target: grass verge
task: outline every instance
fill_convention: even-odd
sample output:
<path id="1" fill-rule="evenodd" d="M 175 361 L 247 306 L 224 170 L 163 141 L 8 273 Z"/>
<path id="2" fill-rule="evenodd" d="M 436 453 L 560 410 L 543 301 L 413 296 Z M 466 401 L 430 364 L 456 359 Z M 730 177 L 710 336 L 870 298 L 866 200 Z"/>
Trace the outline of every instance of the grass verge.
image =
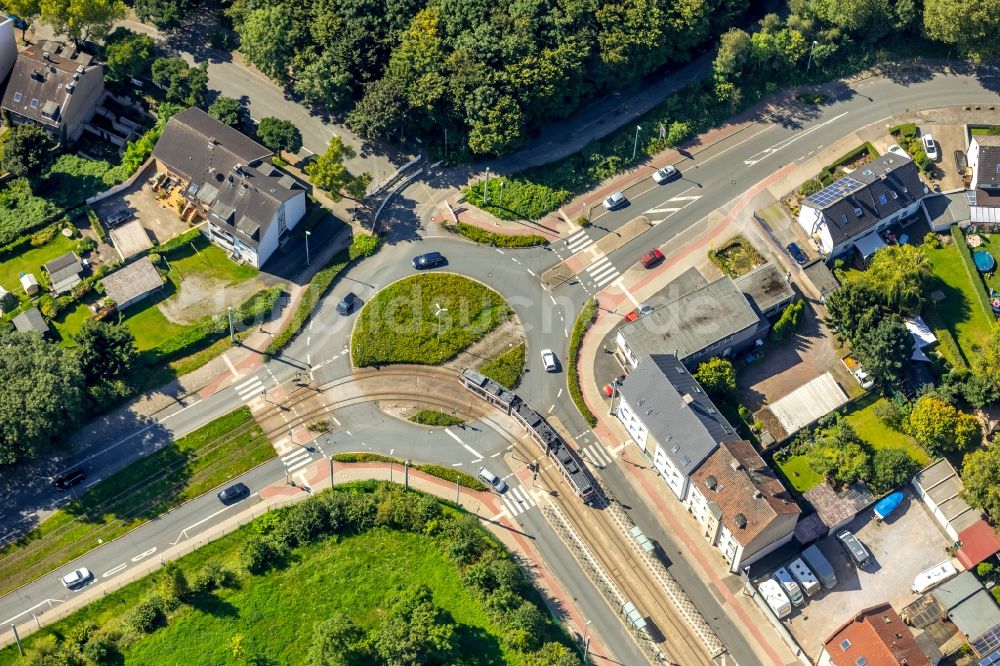
<path id="1" fill-rule="evenodd" d="M 525 363 L 525 355 L 526 347 L 523 342 L 500 354 L 497 358 L 484 364 L 478 369 L 480 373 L 492 379 L 509 390 L 514 390 L 520 381 Z"/>
<path id="2" fill-rule="evenodd" d="M 0 594 L 5 594 L 88 551 L 103 541 L 107 542 L 162 514 L 171 508 L 200 495 L 228 480 L 275 456 L 274 448 L 245 406 L 208 424 L 167 446 L 141 459 L 95 485 L 53 514 L 32 531 L 0 552 Z"/>
<path id="3" fill-rule="evenodd" d="M 404 278 L 379 291 L 365 306 L 358 316 L 351 342 L 353 363 L 359 367 L 396 363 L 438 365 L 447 361 L 494 329 L 511 315 L 511 310 L 497 292 L 481 283 L 463 276 L 447 273 L 425 273 Z"/>
<path id="4" fill-rule="evenodd" d="M 308 320 L 317 304 L 327 293 L 338 276 L 350 263 L 348 252 L 344 250 L 336 254 L 324 268 L 317 272 L 310 282 L 289 323 L 278 335 L 274 336 L 266 350 L 267 354 L 274 355 L 286 346 L 299 332 Z"/>
<path id="5" fill-rule="evenodd" d="M 595 299 L 589 299 L 585 304 L 574 324 L 570 339 L 569 349 L 567 357 L 567 387 L 573 401 L 585 421 L 592 427 L 597 426 L 597 419 L 586 404 L 583 396 L 578 369 L 580 349 L 585 334 L 594 320 L 597 310 L 597 303 Z"/>
<path id="6" fill-rule="evenodd" d="M 502 234 L 485 230 L 477 226 L 459 222 L 455 225 L 445 225 L 446 229 L 481 244 L 497 247 L 519 248 L 539 246 L 547 244 L 547 239 L 539 235 Z"/>
<path id="7" fill-rule="evenodd" d="M 489 490 L 488 486 L 481 482 L 475 477 L 452 468 L 431 464 L 411 464 L 410 467 L 436 477 L 453 482 L 457 482 L 460 486 L 479 491 Z M 337 462 L 349 463 L 382 462 L 396 464 L 402 466 L 405 461 L 385 455 L 370 453 L 345 453 L 333 455 L 333 460 Z"/>
<path id="8" fill-rule="evenodd" d="M 409 421 L 423 425 L 443 427 L 456 426 L 465 423 L 465 420 L 456 416 L 431 409 L 421 409 L 409 417 Z"/>

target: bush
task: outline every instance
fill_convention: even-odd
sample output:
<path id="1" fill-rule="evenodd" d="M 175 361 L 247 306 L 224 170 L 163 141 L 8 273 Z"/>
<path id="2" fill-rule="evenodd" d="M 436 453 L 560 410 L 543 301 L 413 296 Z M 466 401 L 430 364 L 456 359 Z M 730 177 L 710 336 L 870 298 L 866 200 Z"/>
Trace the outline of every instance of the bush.
<path id="1" fill-rule="evenodd" d="M 930 231 L 924 236 L 923 242 L 925 246 L 934 249 L 941 249 L 943 245 L 939 236 L 936 232 Z"/>
<path id="2" fill-rule="evenodd" d="M 118 652 L 116 643 L 113 638 L 106 634 L 100 634 L 90 638 L 90 639 L 84 646 L 82 652 L 84 657 L 93 663 L 100 664 L 110 663 L 114 660 Z"/>
<path id="3" fill-rule="evenodd" d="M 235 572 L 222 566 L 216 562 L 209 562 L 196 577 L 191 587 L 193 594 L 206 594 L 221 588 L 235 588 L 238 584 L 238 578 Z"/>
<path id="4" fill-rule="evenodd" d="M 818 192 L 823 188 L 823 184 L 817 179 L 813 178 L 806 181 L 801 185 L 798 192 L 802 197 L 807 197 Z"/>
<path id="5" fill-rule="evenodd" d="M 995 567 L 992 563 L 986 562 L 982 562 L 977 565 L 976 572 L 979 577 L 983 578 L 987 578 L 991 576 L 995 569 Z"/>
<path id="6" fill-rule="evenodd" d="M 360 258 L 366 258 L 372 256 L 380 247 L 381 238 L 377 235 L 362 233 L 357 233 L 352 238 L 351 244 L 348 250 L 348 256 L 349 260 L 353 261 Z"/>
<path id="7" fill-rule="evenodd" d="M 168 563 L 161 571 L 160 591 L 165 608 L 173 608 L 189 599 L 191 594 L 191 589 L 184 573 L 175 563 Z"/>
<path id="8" fill-rule="evenodd" d="M 423 425 L 445 427 L 456 426 L 465 423 L 464 419 L 453 415 L 430 409 L 421 409 L 408 418 L 409 421 Z"/>
<path id="9" fill-rule="evenodd" d="M 489 181 L 489 204 L 484 206 L 485 181 L 480 181 L 462 189 L 467 202 L 490 213 L 499 218 L 506 220 L 539 219 L 566 202 L 572 194 L 569 189 L 551 186 L 540 179 L 536 182 L 522 178 L 494 178 Z M 501 181 L 504 185 L 501 199 Z"/>
<path id="10" fill-rule="evenodd" d="M 895 402 L 890 399 L 882 399 L 874 406 L 874 412 L 879 421 L 889 428 L 898 432 L 902 432 L 908 415 L 905 410 L 900 408 Z"/>
<path id="11" fill-rule="evenodd" d="M 492 379 L 509 390 L 514 390 L 519 383 L 525 363 L 525 343 L 520 343 L 501 354 L 496 358 L 482 365 L 477 371 Z"/>
<path id="12" fill-rule="evenodd" d="M 135 631 L 139 633 L 149 633 L 165 624 L 165 614 L 163 608 L 163 600 L 154 595 L 141 602 L 127 617 L 126 624 Z"/>
<path id="13" fill-rule="evenodd" d="M 149 250 L 149 255 L 163 255 L 169 259 L 179 251 L 182 250 L 187 251 L 188 247 L 191 243 L 197 242 L 202 235 L 201 229 L 196 228 L 185 232 L 171 239 L 164 243 Z"/>
<path id="14" fill-rule="evenodd" d="M 872 473 L 871 484 L 876 491 L 887 492 L 899 487 L 908 482 L 919 469 L 919 465 L 904 448 L 884 448 L 876 450 L 872 458 Z"/>
<path id="15" fill-rule="evenodd" d="M 586 302 L 576 320 L 571 334 L 569 348 L 567 355 L 567 388 L 573 401 L 581 415 L 591 428 L 597 425 L 597 418 L 590 410 L 585 401 L 579 379 L 578 366 L 580 349 L 586 332 L 594 320 L 597 312 L 597 300 L 592 298 Z"/>
<path id="16" fill-rule="evenodd" d="M 479 491 L 483 491 L 490 490 L 488 486 L 481 482 L 475 477 L 459 471 L 454 468 L 431 464 L 418 464 L 410 466 L 416 469 L 422 471 L 433 476 L 455 483 L 463 487 Z"/>
<path id="17" fill-rule="evenodd" d="M 76 250 L 78 255 L 84 255 L 96 249 L 98 243 L 88 236 L 84 236 L 77 244 Z"/>
<path id="18" fill-rule="evenodd" d="M 772 340 L 779 341 L 784 339 L 798 330 L 802 322 L 802 314 L 804 310 L 804 301 L 800 300 L 787 306 L 779 319 L 775 324 L 772 330 L 771 335 Z"/>
<path id="19" fill-rule="evenodd" d="M 257 535 L 249 536 L 244 543 L 240 553 L 240 564 L 251 574 L 255 575 L 264 573 L 279 563 L 281 558 L 279 550 L 271 539 Z"/>
<path id="20" fill-rule="evenodd" d="M 500 234 L 485 230 L 477 226 L 461 222 L 455 225 L 445 225 L 446 229 L 463 236 L 475 242 L 496 247 L 519 248 L 531 247 L 544 245 L 548 243 L 547 238 L 537 235 Z"/>

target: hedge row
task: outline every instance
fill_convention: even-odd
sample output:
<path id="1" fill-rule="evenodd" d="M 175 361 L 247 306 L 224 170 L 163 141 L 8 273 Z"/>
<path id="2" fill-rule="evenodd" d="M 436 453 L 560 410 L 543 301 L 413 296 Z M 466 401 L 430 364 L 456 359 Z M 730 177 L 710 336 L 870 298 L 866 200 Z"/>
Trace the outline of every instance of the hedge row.
<path id="1" fill-rule="evenodd" d="M 457 482 L 460 486 L 479 491 L 490 490 L 487 486 L 474 477 L 452 468 L 431 464 L 411 464 L 410 467 L 442 479 L 452 482 Z M 375 453 L 343 453 L 332 456 L 334 461 L 346 463 L 381 462 L 401 465 L 405 465 L 403 460 Z"/>
<path id="2" fill-rule="evenodd" d="M 444 427 L 456 426 L 465 423 L 465 420 L 459 417 L 432 409 L 421 409 L 409 417 L 409 421 L 423 425 L 429 426 Z"/>
<path id="3" fill-rule="evenodd" d="M 461 222 L 454 225 L 444 225 L 446 229 L 465 237 L 475 242 L 496 247 L 520 248 L 540 246 L 548 243 L 547 238 L 537 235 L 500 234 L 485 230 L 477 226 Z"/>
<path id="4" fill-rule="evenodd" d="M 594 320 L 597 310 L 597 300 L 592 298 L 587 301 L 576 320 L 571 334 L 569 349 L 567 357 L 567 387 L 572 399 L 584 420 L 592 427 L 597 426 L 597 418 L 591 411 L 584 400 L 578 370 L 578 365 L 581 345 L 585 334 Z"/>
<path id="5" fill-rule="evenodd" d="M 196 240 L 203 235 L 200 228 L 193 228 L 171 239 L 164 243 L 149 250 L 149 254 L 154 255 L 161 255 L 169 258 Z"/>

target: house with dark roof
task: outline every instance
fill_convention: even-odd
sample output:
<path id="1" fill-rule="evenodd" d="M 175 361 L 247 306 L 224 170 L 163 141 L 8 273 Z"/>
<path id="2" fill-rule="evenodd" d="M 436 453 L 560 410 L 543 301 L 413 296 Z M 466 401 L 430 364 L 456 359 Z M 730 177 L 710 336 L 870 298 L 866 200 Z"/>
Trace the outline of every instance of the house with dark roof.
<path id="1" fill-rule="evenodd" d="M 798 223 L 825 257 L 835 257 L 851 249 L 855 243 L 869 234 L 876 233 L 915 214 L 928 190 L 921 180 L 915 163 L 907 156 L 890 153 L 850 173 L 801 202 Z"/>
<path id="2" fill-rule="evenodd" d="M 14 31 L 14 21 L 9 17 L 4 16 L 0 22 L 0 82 L 4 82 L 13 69 L 17 59 L 17 44 Z"/>
<path id="3" fill-rule="evenodd" d="M 769 262 L 734 280 L 735 284 L 758 314 L 762 317 L 770 319 L 780 314 L 786 306 L 792 303 L 795 298 L 795 292 L 791 286 L 789 274 L 783 273 L 773 262 Z"/>
<path id="4" fill-rule="evenodd" d="M 700 524 L 705 538 L 721 552 L 731 572 L 735 573 L 791 541 L 801 510 L 782 483 L 747 440 L 724 440 L 691 475 L 691 483 L 686 506 Z"/>
<path id="5" fill-rule="evenodd" d="M 856 516 L 875 502 L 875 497 L 868 487 L 860 481 L 842 488 L 836 489 L 824 482 L 817 485 L 805 492 L 803 496 L 815 510 L 822 527 L 817 530 L 820 534 L 832 533 L 851 522 Z M 803 543 L 807 543 L 804 533 L 799 540 Z"/>
<path id="6" fill-rule="evenodd" d="M 654 467 L 678 499 L 687 500 L 691 476 L 718 447 L 720 442 L 740 439 L 735 430 L 718 410 L 695 379 L 674 354 L 645 355 L 636 368 L 623 381 L 619 390 L 620 399 L 616 414 L 634 441 L 652 462 Z"/>
<path id="7" fill-rule="evenodd" d="M 991 595 L 982 585 L 971 571 L 964 571 L 957 576 L 940 584 L 929 593 L 936 601 L 940 609 L 965 637 L 976 656 L 984 658 L 1000 648 L 1000 609 Z"/>
<path id="8" fill-rule="evenodd" d="M 159 171 L 177 178 L 183 183 L 183 195 L 207 220 L 202 230 L 210 240 L 226 250 L 232 259 L 261 267 L 279 246 L 286 235 L 304 216 L 306 205 L 305 190 L 291 177 L 278 170 L 268 161 L 273 152 L 238 131 L 218 121 L 200 109 L 192 107 L 172 117 L 165 126 L 153 153 Z"/>
<path id="9" fill-rule="evenodd" d="M 18 54 L 0 104 L 15 124 L 33 123 L 42 127 L 58 140 L 71 142 L 76 140 L 84 130 L 84 125 L 93 117 L 104 93 L 104 80 L 103 67 L 88 54 L 79 52 L 74 45 L 48 41 L 41 44 L 29 45 Z"/>
<path id="10" fill-rule="evenodd" d="M 633 369 L 648 355 L 671 354 L 689 367 L 695 367 L 706 358 L 735 356 L 766 335 L 769 325 L 768 320 L 751 305 L 744 293 L 732 278 L 725 276 L 689 292 L 620 327 L 615 338 L 616 346 L 622 358 Z M 766 290 L 754 288 L 765 302 L 769 304 L 770 298 L 763 295 Z"/>
<path id="11" fill-rule="evenodd" d="M 902 620 L 890 604 L 885 603 L 861 611 L 833 632 L 825 642 L 818 662 L 820 666 L 931 666 L 932 662 L 918 644 L 911 630 Z"/>
<path id="12" fill-rule="evenodd" d="M 972 135 L 967 154 L 967 162 L 972 171 L 972 177 L 969 188 L 970 218 L 972 223 L 1000 223 L 1000 136 L 988 135 Z"/>
<path id="13" fill-rule="evenodd" d="M 101 281 L 107 296 L 115 303 L 119 310 L 123 310 L 136 303 L 162 288 L 164 281 L 147 255 L 138 260 L 105 276 Z"/>
<path id="14" fill-rule="evenodd" d="M 52 291 L 58 294 L 69 292 L 82 281 L 81 275 L 83 271 L 83 265 L 75 253 L 70 252 L 44 264 L 43 269 L 48 274 Z"/>
<path id="15" fill-rule="evenodd" d="M 48 335 L 50 330 L 44 318 L 38 308 L 33 307 L 19 314 L 12 319 L 12 322 L 18 332 L 37 332 L 44 336 Z"/>

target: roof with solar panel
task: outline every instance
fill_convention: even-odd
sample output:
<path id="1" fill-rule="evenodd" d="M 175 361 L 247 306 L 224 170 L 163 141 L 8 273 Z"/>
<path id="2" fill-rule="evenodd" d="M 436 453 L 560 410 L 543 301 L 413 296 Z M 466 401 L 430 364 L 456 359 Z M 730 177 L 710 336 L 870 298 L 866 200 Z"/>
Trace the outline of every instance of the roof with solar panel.
<path id="1" fill-rule="evenodd" d="M 859 168 L 804 200 L 802 206 L 819 210 L 828 226 L 833 242 L 839 244 L 862 233 L 921 199 L 928 191 L 921 180 L 915 163 L 907 157 L 892 153 L 881 157 Z"/>

